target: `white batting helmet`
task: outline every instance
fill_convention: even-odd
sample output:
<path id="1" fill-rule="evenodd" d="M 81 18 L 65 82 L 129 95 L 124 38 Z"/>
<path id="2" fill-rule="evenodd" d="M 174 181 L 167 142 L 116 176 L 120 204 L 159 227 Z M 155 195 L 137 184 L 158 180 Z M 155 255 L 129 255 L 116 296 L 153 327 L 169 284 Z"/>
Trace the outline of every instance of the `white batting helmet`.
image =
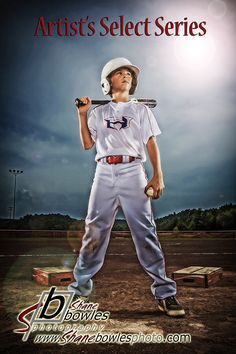
<path id="1" fill-rule="evenodd" d="M 132 95 L 135 91 L 138 83 L 138 79 L 137 79 L 140 72 L 140 69 L 136 66 L 131 63 L 128 59 L 121 57 L 119 58 L 115 58 L 106 63 L 106 64 L 103 69 L 101 75 L 101 84 L 104 95 L 106 95 L 110 94 L 111 87 L 108 78 L 109 75 L 115 70 L 122 67 L 126 67 L 130 69 L 131 70 L 133 74 L 132 85 L 129 93 Z"/>

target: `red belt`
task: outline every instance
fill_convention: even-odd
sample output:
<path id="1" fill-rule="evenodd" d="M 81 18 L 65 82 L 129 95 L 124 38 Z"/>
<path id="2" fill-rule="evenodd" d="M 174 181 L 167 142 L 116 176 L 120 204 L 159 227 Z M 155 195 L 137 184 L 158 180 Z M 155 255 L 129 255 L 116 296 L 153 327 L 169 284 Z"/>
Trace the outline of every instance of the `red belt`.
<path id="1" fill-rule="evenodd" d="M 113 156 L 108 156 L 99 160 L 107 162 L 109 164 L 116 164 L 126 162 L 131 162 L 135 160 L 137 158 L 132 156 L 115 155 L 111 155 Z"/>

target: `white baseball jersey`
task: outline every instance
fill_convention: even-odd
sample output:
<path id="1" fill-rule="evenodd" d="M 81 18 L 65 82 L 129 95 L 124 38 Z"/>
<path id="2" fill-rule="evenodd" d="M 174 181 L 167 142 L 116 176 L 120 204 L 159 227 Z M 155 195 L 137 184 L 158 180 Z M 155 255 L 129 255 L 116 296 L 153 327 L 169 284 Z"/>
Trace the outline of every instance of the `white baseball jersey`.
<path id="1" fill-rule="evenodd" d="M 161 131 L 152 112 L 148 107 L 141 103 L 137 103 L 132 101 L 115 103 L 111 101 L 108 104 L 99 106 L 93 109 L 90 114 L 88 120 L 88 126 L 93 140 L 95 141 L 97 153 L 95 157 L 96 161 L 104 157 L 112 155 L 126 155 L 140 158 L 142 162 L 146 161 L 145 146 L 149 138 L 161 134 Z"/>

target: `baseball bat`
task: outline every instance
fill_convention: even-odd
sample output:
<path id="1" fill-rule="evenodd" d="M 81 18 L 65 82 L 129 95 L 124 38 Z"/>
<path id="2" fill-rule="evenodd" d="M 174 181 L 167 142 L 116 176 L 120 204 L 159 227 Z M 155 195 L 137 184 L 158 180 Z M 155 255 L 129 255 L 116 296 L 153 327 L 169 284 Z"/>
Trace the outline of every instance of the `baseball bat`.
<path id="1" fill-rule="evenodd" d="M 156 107 L 157 103 L 158 102 L 154 99 L 140 98 L 139 99 L 135 99 L 132 101 L 137 102 L 138 102 L 142 103 L 146 105 L 150 108 L 152 108 Z M 103 105 L 108 103 L 112 101 L 108 100 L 92 100 L 92 105 Z M 86 105 L 78 98 L 75 99 L 75 104 L 78 108 L 84 105 Z"/>

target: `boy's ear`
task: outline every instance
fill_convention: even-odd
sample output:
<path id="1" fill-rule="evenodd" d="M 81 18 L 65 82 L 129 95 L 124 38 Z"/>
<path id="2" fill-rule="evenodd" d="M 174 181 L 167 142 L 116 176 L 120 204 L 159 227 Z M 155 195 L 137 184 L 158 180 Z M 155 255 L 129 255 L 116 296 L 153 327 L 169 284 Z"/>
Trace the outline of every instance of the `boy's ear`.
<path id="1" fill-rule="evenodd" d="M 109 82 L 110 88 L 110 92 L 111 94 L 112 83 L 111 78 L 109 75 L 107 78 L 108 83 Z"/>

